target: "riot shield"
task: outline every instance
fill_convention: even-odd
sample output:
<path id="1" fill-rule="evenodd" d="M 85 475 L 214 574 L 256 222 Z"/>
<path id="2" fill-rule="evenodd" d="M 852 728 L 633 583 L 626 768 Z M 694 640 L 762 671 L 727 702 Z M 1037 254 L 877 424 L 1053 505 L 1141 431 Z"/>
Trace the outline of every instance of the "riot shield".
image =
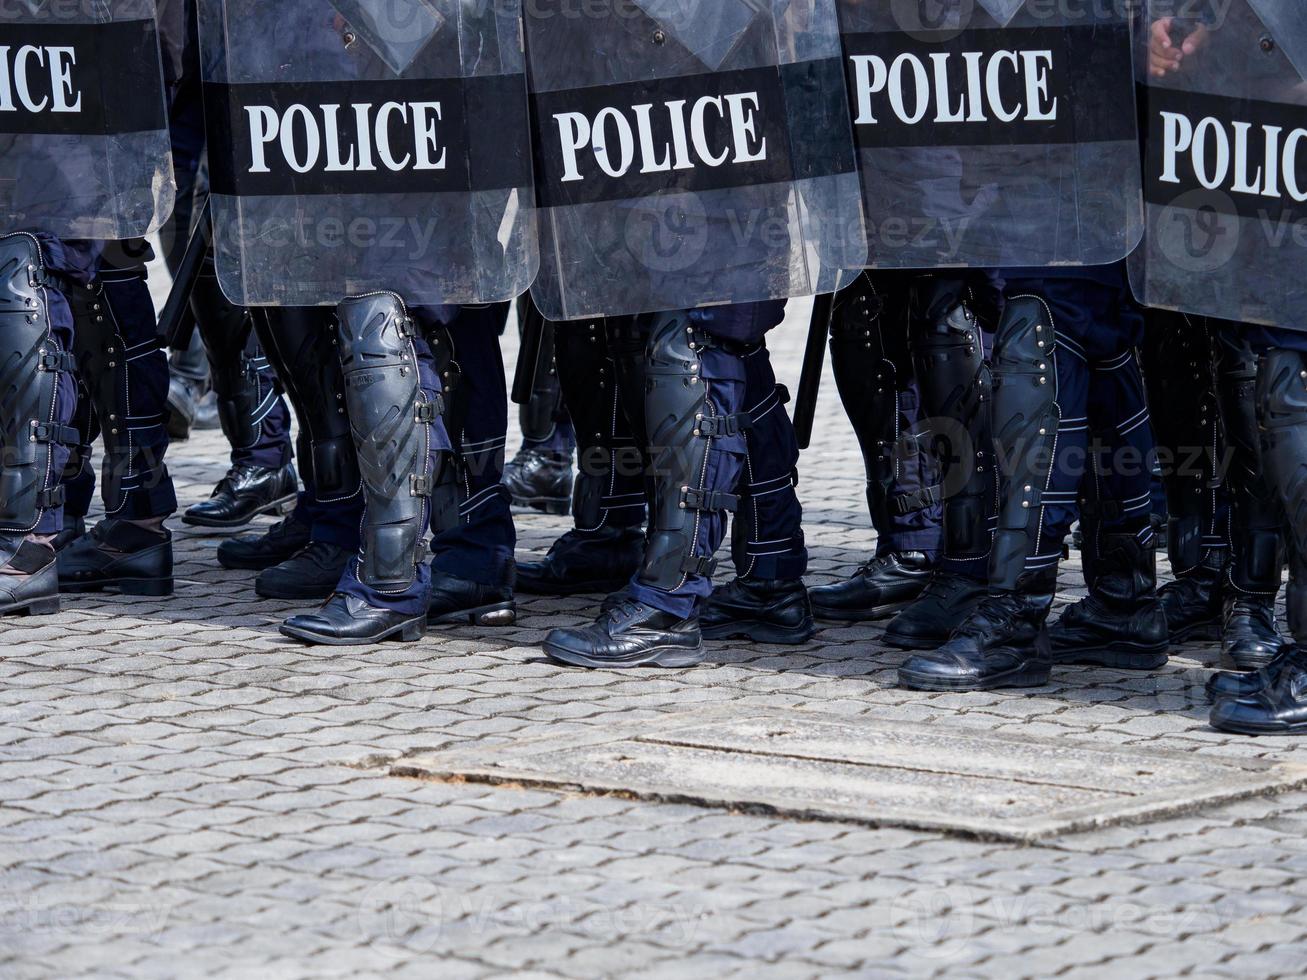
<path id="1" fill-rule="evenodd" d="M 223 292 L 236 305 L 333 305 L 347 296 L 390 289 L 417 305 L 482 303 L 510 299 L 527 290 L 538 264 L 519 0 L 199 0 L 216 269 Z"/>
<path id="2" fill-rule="evenodd" d="M 1149 56 L 1141 108 L 1146 117 L 1144 166 L 1147 236 L 1130 263 L 1131 282 L 1138 299 L 1146 305 L 1264 325 L 1307 330 L 1307 293 L 1302 284 L 1307 265 L 1307 73 L 1307 7 L 1282 0 L 1236 0 L 1203 17 L 1174 17 L 1175 4 L 1152 2 L 1148 6 Z"/>
<path id="3" fill-rule="evenodd" d="M 526 8 L 526 35 L 535 143 L 542 263 L 531 294 L 549 320 L 669 310 L 812 294 L 837 288 L 843 270 L 860 267 L 866 257 L 864 236 L 833 0 L 597 0 L 580 5 L 569 0 L 533 0 Z"/>
<path id="4" fill-rule="evenodd" d="M 870 266 L 888 268 L 994 267 L 1104 264 L 1125 258 L 1142 236 L 1142 209 L 1129 2 L 1057 4 L 1034 0 L 838 0 L 869 236 Z"/>
<path id="5" fill-rule="evenodd" d="M 0 233 L 17 230 L 40 231 L 67 238 L 126 239 L 144 235 L 158 228 L 172 211 L 174 186 L 164 87 L 153 0 L 104 0 L 58 3 L 47 0 L 8 0 L 0 5 Z"/>

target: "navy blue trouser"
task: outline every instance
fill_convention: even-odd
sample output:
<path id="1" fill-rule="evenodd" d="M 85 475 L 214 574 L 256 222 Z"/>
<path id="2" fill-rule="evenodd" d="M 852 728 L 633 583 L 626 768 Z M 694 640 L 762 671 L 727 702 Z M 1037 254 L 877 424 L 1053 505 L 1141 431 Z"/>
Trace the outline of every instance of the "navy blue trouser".
<path id="1" fill-rule="evenodd" d="M 412 615 L 424 613 L 428 604 L 433 570 L 488 585 L 512 585 L 516 536 L 510 508 L 511 498 L 501 482 L 508 418 L 507 386 L 498 336 L 508 312 L 507 303 L 456 310 L 415 307 L 411 312 L 424 333 L 414 338 L 423 395 L 431 402 L 441 396 L 446 412 L 434 421 L 427 470 L 439 483 L 453 478 L 453 508 L 436 507 L 432 515 L 432 563 L 419 566 L 413 584 L 401 593 L 381 593 L 358 580 L 356 561 L 350 561 L 337 590 L 358 597 L 376 607 Z M 438 349 L 448 343 L 449 351 Z"/>
<path id="2" fill-rule="evenodd" d="M 1055 397 L 1059 422 L 1046 485 L 1031 526 L 1035 529 L 1025 567 L 1028 572 L 1057 566 L 1066 536 L 1082 510 L 1091 517 L 1085 530 L 1087 535 L 1131 533 L 1147 544 L 1154 536 L 1151 517 L 1154 438 L 1136 350 L 1143 338 L 1143 317 L 1123 277 L 1006 276 L 1005 299 L 1031 294 L 1043 300 L 1052 318 L 1057 344 L 1051 357 L 1056 374 Z"/>
<path id="3" fill-rule="evenodd" d="M 116 268 L 105 261 L 88 294 L 73 293 L 72 306 L 81 320 L 75 345 L 80 367 L 77 403 L 73 420 L 82 440 L 65 471 L 67 514 L 79 518 L 88 514 L 97 479 L 92 464 L 92 443 L 102 435 L 104 446 L 100 488 L 107 517 L 138 520 L 167 516 L 175 511 L 177 504 L 174 487 L 163 458 L 169 445 L 164 420 L 168 382 L 168 359 L 160 346 L 154 310 L 143 266 Z"/>
<path id="4" fill-rule="evenodd" d="M 713 438 L 702 480 L 701 491 L 739 495 L 744 529 L 732 548 L 738 574 L 756 578 L 790 578 L 800 576 L 807 565 L 801 526 L 801 510 L 793 487 L 797 448 L 792 425 L 784 409 L 763 343 L 766 333 L 784 320 L 784 300 L 692 310 L 690 318 L 720 344 L 700 352 L 700 370 L 713 416 L 733 416 L 748 410 L 756 412 L 757 430 Z M 674 615 L 688 618 L 713 589 L 710 575 L 686 572 L 677 588 L 664 589 L 645 584 L 638 571 L 630 584 L 633 598 Z M 709 560 L 724 540 L 728 521 L 725 510 L 702 510 L 693 554 Z"/>

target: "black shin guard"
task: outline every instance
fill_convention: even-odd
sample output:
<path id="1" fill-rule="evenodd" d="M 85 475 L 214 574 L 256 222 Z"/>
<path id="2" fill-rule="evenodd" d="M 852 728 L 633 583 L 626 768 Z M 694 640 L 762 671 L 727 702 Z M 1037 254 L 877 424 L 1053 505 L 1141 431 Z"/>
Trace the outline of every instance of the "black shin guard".
<path id="1" fill-rule="evenodd" d="M 1269 480 L 1283 508 L 1287 532 L 1290 574 L 1286 602 L 1290 629 L 1297 644 L 1307 644 L 1307 464 L 1307 355 L 1291 350 L 1273 349 L 1261 358 L 1258 371 L 1257 399 L 1264 465 Z"/>
<path id="2" fill-rule="evenodd" d="M 417 350 L 413 342 L 418 330 L 398 294 L 376 293 L 347 299 L 338 306 L 339 347 L 349 417 L 367 505 L 361 531 L 360 582 L 380 592 L 402 592 L 411 587 L 424 552 L 424 540 L 429 520 L 428 499 L 432 493 L 432 428 L 443 407 L 439 399 L 430 402 L 421 388 Z"/>
<path id="3" fill-rule="evenodd" d="M 1037 296 L 1023 295 L 1008 298 L 997 332 L 993 360 L 994 395 L 993 414 L 995 457 L 1000 460 L 998 525 L 989 567 L 991 589 L 1015 591 L 1025 575 L 1026 560 L 1034 555 L 1041 519 L 1043 494 L 1047 485 L 1057 437 L 1059 412 L 1055 397 L 1056 377 L 1054 325 L 1046 303 Z"/>
<path id="4" fill-rule="evenodd" d="M 46 510 L 61 505 L 63 492 L 59 482 L 63 460 L 56 460 L 55 444 L 74 446 L 80 441 L 76 430 L 59 424 L 55 418 L 58 385 L 72 383 L 73 355 L 61 349 L 51 333 L 51 314 L 43 255 L 37 238 L 23 233 L 0 236 L 0 390 L 3 394 L 0 416 L 0 565 L 12 559 L 24 535 L 35 528 Z"/>
<path id="5" fill-rule="evenodd" d="M 913 284 L 910 305 L 910 342 L 916 376 L 921 389 L 924 414 L 933 421 L 939 446 L 937 455 L 944 498 L 945 555 L 950 559 L 975 560 L 978 574 L 991 548 L 990 522 L 996 494 L 996 475 L 993 460 L 993 385 L 990 367 L 986 364 L 980 323 L 965 301 L 965 285 L 961 280 L 930 276 L 918 278 Z"/>
<path id="6" fill-rule="evenodd" d="M 335 320 L 329 310 L 314 308 L 267 308 L 256 313 L 255 325 L 261 345 L 294 408 L 299 425 L 299 464 L 307 483 L 320 503 L 351 499 L 361 493 L 362 483 L 347 411 Z"/>

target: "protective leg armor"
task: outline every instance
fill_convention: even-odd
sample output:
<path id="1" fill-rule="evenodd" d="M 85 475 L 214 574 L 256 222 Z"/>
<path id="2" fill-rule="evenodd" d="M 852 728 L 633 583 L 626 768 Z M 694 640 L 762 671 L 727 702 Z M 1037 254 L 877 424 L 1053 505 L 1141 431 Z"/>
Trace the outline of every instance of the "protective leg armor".
<path id="1" fill-rule="evenodd" d="M 0 396 L 0 562 L 9 562 L 26 534 L 35 529 L 46 511 L 60 507 L 64 495 L 59 483 L 65 459 L 61 446 L 75 446 L 79 441 L 76 429 L 59 424 L 56 408 L 59 387 L 73 385 L 73 355 L 62 349 L 51 333 L 52 286 L 48 285 L 41 247 L 36 237 L 23 233 L 0 236 Z"/>
<path id="2" fill-rule="evenodd" d="M 1037 296 L 1025 294 L 1008 298 L 997 332 L 993 360 L 994 396 L 993 415 L 995 456 L 1001 461 L 998 525 L 989 567 L 991 589 L 1015 591 L 1024 573 L 1027 558 L 1034 555 L 1040 529 L 1042 497 L 1047 488 L 1059 424 L 1054 325 L 1047 304 Z"/>
<path id="3" fill-rule="evenodd" d="M 563 413 L 562 392 L 556 360 L 556 326 L 546 321 L 542 329 L 540 353 L 531 396 L 527 403 L 521 406 L 519 414 L 520 426 L 525 440 L 538 444 L 550 443 L 555 438 Z"/>
<path id="4" fill-rule="evenodd" d="M 441 400 L 430 401 L 421 389 L 417 353 L 413 342 L 417 329 L 400 297 L 392 293 L 375 293 L 346 299 L 338 307 L 339 356 L 345 383 L 345 399 L 366 498 L 358 576 L 363 584 L 379 592 L 403 592 L 414 584 L 418 564 L 422 561 L 434 475 L 432 471 L 433 428 L 444 408 Z"/>
<path id="5" fill-rule="evenodd" d="M 929 276 L 916 279 L 912 285 L 910 342 L 925 415 L 932 420 L 939 444 L 937 455 L 944 506 L 945 557 L 975 564 L 976 578 L 991 547 L 990 524 L 996 489 L 992 452 L 993 432 L 993 381 L 987 364 L 980 324 L 966 302 L 966 290 L 963 280 Z"/>
<path id="6" fill-rule="evenodd" d="M 251 448 L 259 441 L 265 400 L 275 399 L 277 393 L 261 390 L 257 369 L 247 350 L 253 330 L 251 313 L 242 308 L 233 306 L 221 292 L 211 257 L 207 258 L 196 282 L 192 302 L 200 332 L 209 358 L 211 382 L 218 400 L 218 416 L 224 434 L 235 449 Z"/>
<path id="7" fill-rule="evenodd" d="M 329 311 L 315 308 L 269 308 L 256 313 L 255 325 L 261 344 L 293 406 L 299 424 L 298 453 L 301 468 L 307 467 L 306 478 L 318 502 L 329 503 L 355 498 L 362 491 L 362 478 L 350 428 L 335 320 Z"/>
<path id="8" fill-rule="evenodd" d="M 717 342 L 693 324 L 685 312 L 673 312 L 639 318 L 645 341 L 642 367 L 633 366 L 627 356 L 621 379 L 627 391 L 643 391 L 644 397 L 629 400 L 639 405 L 634 425 L 647 433 L 653 506 L 644 563 L 637 579 L 646 586 L 671 593 L 683 587 L 691 575 L 710 578 L 716 565 L 711 553 L 702 554 L 701 537 L 706 521 L 736 510 L 739 498 L 715 487 L 734 484 L 735 462 L 744 456 L 744 433 L 748 418 L 742 414 L 721 414 L 710 395 L 709 386 L 719 381 L 742 385 L 743 377 L 712 379 L 703 362 Z M 643 372 L 643 386 L 630 383 Z M 732 470 L 729 482 L 720 478 L 726 469 Z"/>

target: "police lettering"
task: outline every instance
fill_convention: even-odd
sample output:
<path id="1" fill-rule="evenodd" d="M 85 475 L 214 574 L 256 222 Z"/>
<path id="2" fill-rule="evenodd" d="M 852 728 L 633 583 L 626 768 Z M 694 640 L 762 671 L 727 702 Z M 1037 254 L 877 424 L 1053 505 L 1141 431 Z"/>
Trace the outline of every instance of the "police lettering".
<path id="1" fill-rule="evenodd" d="M 81 92 L 74 86 L 73 73 L 77 58 L 72 46 L 0 45 L 0 112 L 53 113 L 76 113 L 81 111 L 82 101 Z"/>
<path id="2" fill-rule="evenodd" d="M 591 117 L 581 112 L 556 113 L 553 117 L 559 132 L 564 165 L 563 182 L 584 181 L 581 154 L 586 150 L 603 173 L 612 178 L 622 178 L 638 164 L 642 174 L 694 169 L 701 165 L 713 168 L 766 161 L 767 157 L 767 138 L 759 135 L 760 98 L 756 91 L 718 96 L 705 96 L 693 102 L 683 99 L 667 101 L 656 108 L 653 103 L 634 105 L 627 110 L 606 106 Z"/>
<path id="3" fill-rule="evenodd" d="M 284 163 L 297 173 L 308 173 L 320 167 L 325 172 L 377 172 L 379 164 L 392 172 L 445 170 L 448 150 L 441 144 L 437 128 L 442 119 L 442 102 L 405 102 L 330 104 L 313 107 L 303 104 L 291 104 L 280 111 L 269 105 L 244 106 L 249 126 L 251 157 L 248 173 L 270 173 L 268 154 L 279 152 Z M 404 135 L 399 147 L 397 130 Z"/>
<path id="4" fill-rule="evenodd" d="M 1306 152 L 1307 129 L 1265 124 L 1255 128 L 1252 123 L 1239 121 L 1225 122 L 1209 115 L 1196 123 L 1187 115 L 1179 112 L 1162 111 L 1160 115 L 1163 133 L 1162 183 L 1181 184 L 1180 167 L 1186 165 L 1187 174 L 1208 190 L 1223 189 L 1234 194 L 1256 195 L 1279 199 L 1286 193 L 1296 202 L 1307 202 L 1307 188 L 1300 184 L 1298 162 L 1300 152 Z"/>
<path id="5" fill-rule="evenodd" d="M 858 125 L 878 125 L 876 96 L 883 96 L 891 112 L 906 126 L 928 121 L 935 123 L 1046 122 L 1056 121 L 1059 101 L 1049 93 L 1049 72 L 1054 66 L 1052 50 L 1003 50 L 992 52 L 931 53 L 926 61 L 914 53 L 903 53 L 889 61 L 877 55 L 852 55 Z"/>

